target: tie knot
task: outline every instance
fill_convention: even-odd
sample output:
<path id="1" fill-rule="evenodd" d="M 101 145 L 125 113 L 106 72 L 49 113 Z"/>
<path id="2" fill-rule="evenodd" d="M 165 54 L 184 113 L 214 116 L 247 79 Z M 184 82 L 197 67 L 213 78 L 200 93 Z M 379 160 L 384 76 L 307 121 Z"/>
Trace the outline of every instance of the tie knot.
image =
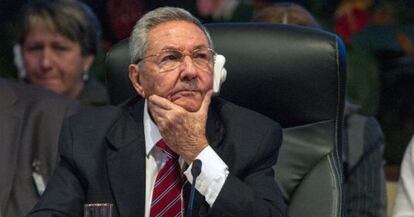
<path id="1" fill-rule="evenodd" d="M 162 150 L 163 152 L 167 154 L 169 158 L 174 158 L 174 159 L 178 158 L 178 156 L 175 152 L 170 149 L 168 145 L 167 145 L 163 139 L 159 140 L 156 144 L 156 146 Z"/>

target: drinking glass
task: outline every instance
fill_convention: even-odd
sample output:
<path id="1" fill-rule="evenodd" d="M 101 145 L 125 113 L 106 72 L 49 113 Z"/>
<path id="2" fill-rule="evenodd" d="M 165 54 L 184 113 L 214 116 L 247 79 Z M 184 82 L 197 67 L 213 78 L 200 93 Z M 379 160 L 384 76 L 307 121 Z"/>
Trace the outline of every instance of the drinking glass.
<path id="1" fill-rule="evenodd" d="M 84 207 L 84 217 L 112 217 L 112 213 L 113 205 L 112 203 L 93 203 L 89 204 L 85 204 Z"/>

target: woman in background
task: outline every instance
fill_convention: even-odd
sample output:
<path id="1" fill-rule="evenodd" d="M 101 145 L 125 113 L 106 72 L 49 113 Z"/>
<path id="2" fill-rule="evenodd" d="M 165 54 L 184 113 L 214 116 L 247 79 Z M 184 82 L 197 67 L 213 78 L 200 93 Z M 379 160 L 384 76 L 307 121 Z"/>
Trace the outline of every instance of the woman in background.
<path id="1" fill-rule="evenodd" d="M 107 94 L 104 86 L 91 76 L 89 76 L 89 70 L 97 53 L 99 42 L 100 44 L 100 27 L 99 22 L 96 16 L 89 7 L 80 1 L 68 0 L 50 0 L 48 1 L 37 1 L 31 2 L 24 6 L 20 27 L 21 27 L 18 39 L 19 46 L 15 50 L 16 60 L 20 73 L 20 77 L 29 83 L 40 86 L 53 91 L 79 100 L 82 105 L 102 105 L 107 104 Z"/>

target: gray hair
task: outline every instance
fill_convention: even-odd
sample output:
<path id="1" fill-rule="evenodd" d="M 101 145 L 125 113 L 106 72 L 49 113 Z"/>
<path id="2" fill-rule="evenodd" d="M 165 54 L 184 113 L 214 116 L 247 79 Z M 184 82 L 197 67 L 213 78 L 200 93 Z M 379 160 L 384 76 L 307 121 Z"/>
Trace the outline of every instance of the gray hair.
<path id="1" fill-rule="evenodd" d="M 63 35 L 71 40 L 80 44 L 82 55 L 96 54 L 100 43 L 101 27 L 98 19 L 91 9 L 85 4 L 77 0 L 43 0 L 39 1 L 32 1 L 24 6 L 22 18 L 20 22 L 20 30 L 18 38 L 20 44 L 23 44 L 31 28 L 37 25 L 42 25 L 49 29 Z"/>
<path id="2" fill-rule="evenodd" d="M 140 20 L 138 20 L 131 34 L 130 41 L 129 40 L 130 57 L 131 63 L 135 63 L 139 60 L 143 58 L 146 52 L 148 45 L 148 32 L 153 28 L 163 23 L 171 21 L 186 21 L 194 24 L 200 28 L 204 33 L 207 38 L 210 47 L 212 48 L 213 44 L 212 43 L 211 38 L 208 32 L 201 22 L 187 11 L 183 9 L 174 7 L 161 7 L 149 12 L 143 16 Z"/>

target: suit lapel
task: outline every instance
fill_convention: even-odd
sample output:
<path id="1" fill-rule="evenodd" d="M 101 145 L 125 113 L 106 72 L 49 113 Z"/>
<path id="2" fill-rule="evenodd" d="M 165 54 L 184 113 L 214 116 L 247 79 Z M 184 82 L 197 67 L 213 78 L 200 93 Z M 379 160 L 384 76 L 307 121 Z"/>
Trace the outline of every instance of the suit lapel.
<path id="1" fill-rule="evenodd" d="M 135 118 L 131 118 L 131 114 L 125 113 L 114 125 L 107 135 L 107 140 L 110 145 L 110 147 L 107 153 L 108 171 L 111 186 L 119 212 L 121 217 L 134 216 L 144 216 L 145 206 L 145 142 L 142 117 L 143 113 L 143 99 L 142 101 L 133 106 L 132 112 Z M 135 117 L 141 117 L 137 121 Z"/>
<path id="2" fill-rule="evenodd" d="M 224 136 L 224 127 L 222 124 L 222 122 L 219 114 L 221 109 L 222 104 L 220 103 L 220 99 L 213 97 L 210 106 L 208 113 L 208 117 L 206 125 L 206 135 L 210 146 L 219 154 L 219 148 Z"/>

